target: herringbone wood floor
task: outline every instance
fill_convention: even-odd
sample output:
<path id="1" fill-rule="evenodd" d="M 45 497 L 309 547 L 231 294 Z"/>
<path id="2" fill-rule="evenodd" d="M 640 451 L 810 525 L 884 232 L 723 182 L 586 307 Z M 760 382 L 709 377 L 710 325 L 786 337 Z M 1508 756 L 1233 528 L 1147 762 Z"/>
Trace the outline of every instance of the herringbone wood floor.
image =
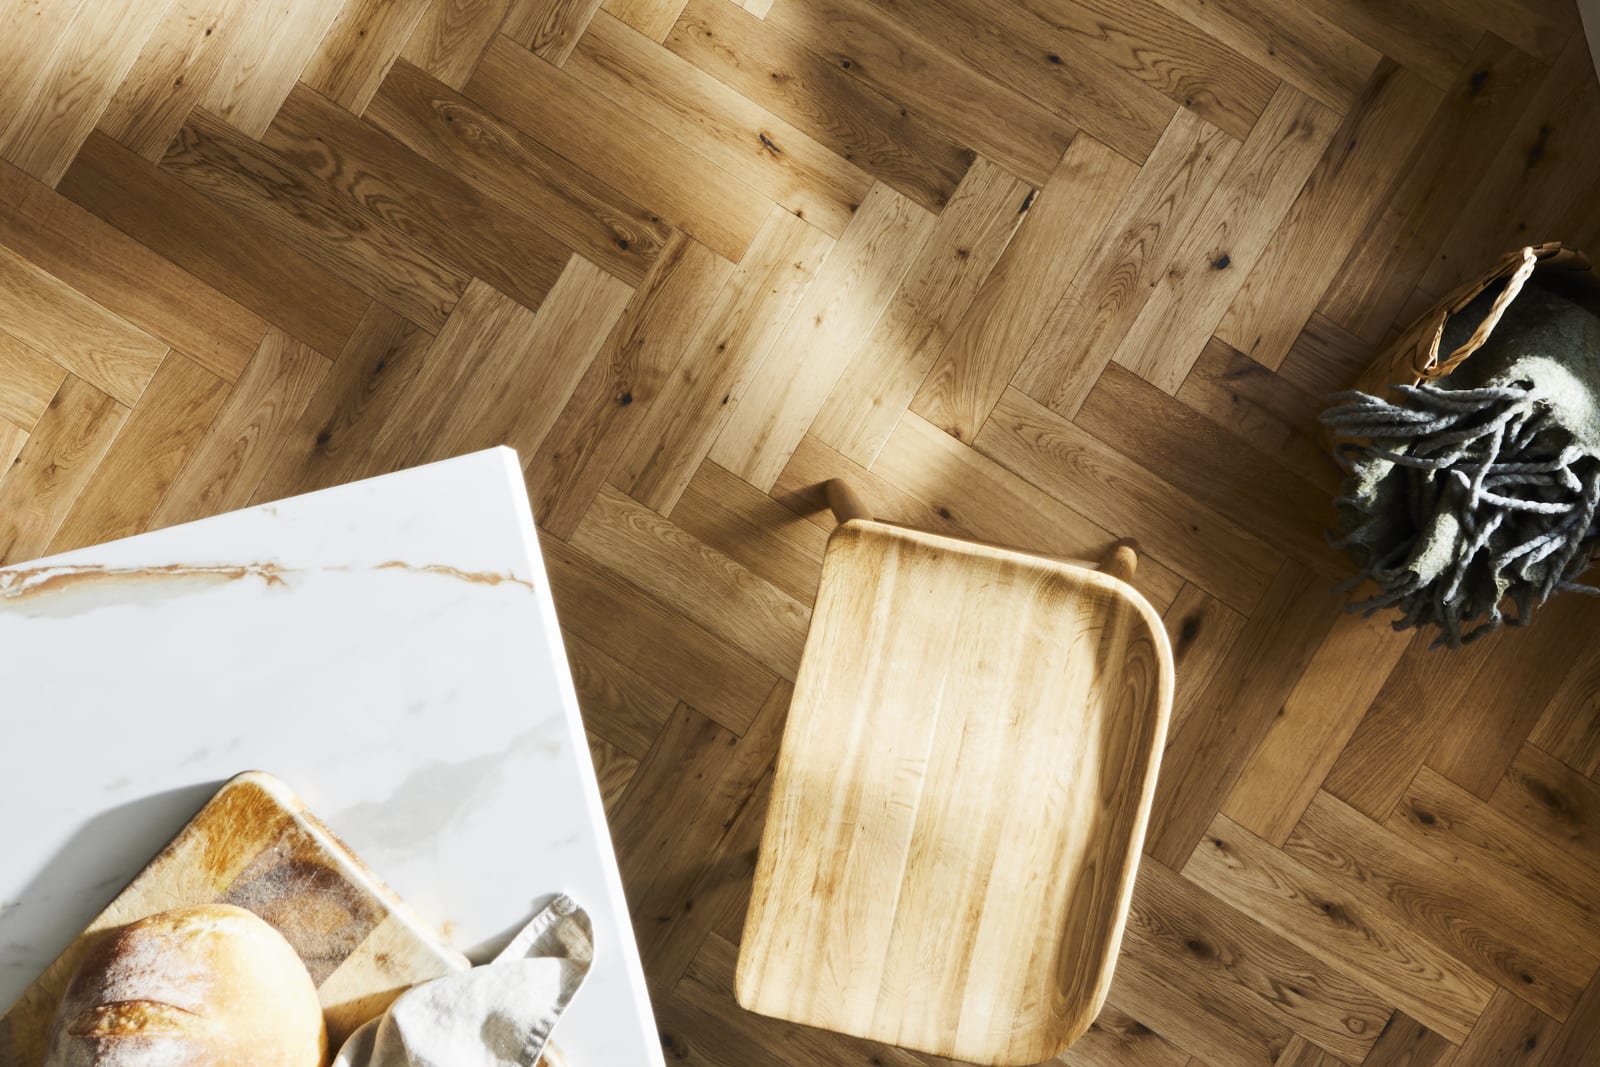
<path id="1" fill-rule="evenodd" d="M 0 488 L 0 563 L 34 557 L 503 442 L 524 461 L 670 1061 L 706 1065 L 920 1064 L 926 1059 L 751 1017 L 734 1007 L 731 979 L 764 797 L 827 533 L 813 484 L 846 473 L 885 517 L 1077 557 L 1133 534 L 1148 550 L 1139 584 L 1168 620 L 1180 674 L 1175 723 L 1111 1007 L 1064 1063 L 1147 1067 L 1591 1063 L 1600 1058 L 1600 610 L 1584 598 L 1555 602 L 1536 625 L 1449 655 L 1339 611 L 1327 588 L 1343 567 L 1320 539 L 1335 478 L 1312 429 L 1323 393 L 1346 384 L 1398 325 L 1509 246 L 1544 238 L 1600 246 L 1600 96 L 1570 0 L 465 0 L 6 0 L 0 11 Z"/>

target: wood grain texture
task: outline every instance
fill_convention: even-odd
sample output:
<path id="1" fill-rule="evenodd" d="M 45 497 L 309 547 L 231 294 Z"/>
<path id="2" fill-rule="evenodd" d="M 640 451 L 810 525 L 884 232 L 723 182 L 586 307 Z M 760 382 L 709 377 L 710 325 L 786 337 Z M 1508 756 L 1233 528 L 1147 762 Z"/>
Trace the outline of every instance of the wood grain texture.
<path id="1" fill-rule="evenodd" d="M 0 243 L 138 328 L 187 354 L 213 373 L 231 382 L 236 379 L 267 327 L 262 318 L 142 243 L 13 168 L 0 165 Z"/>
<path id="2" fill-rule="evenodd" d="M 765 19 L 766 25 L 792 39 L 806 42 L 822 59 L 888 98 L 917 99 L 923 117 L 955 141 L 970 146 L 1033 185 L 1043 185 L 1057 165 L 1076 131 L 1076 126 L 1028 97 L 982 75 L 955 57 L 941 51 L 917 47 L 917 39 L 897 20 L 878 10 L 870 0 L 777 0 Z M 907 54 L 919 54 L 923 61 L 913 64 L 900 60 Z"/>
<path id="3" fill-rule="evenodd" d="M 283 436 L 305 408 L 330 367 L 327 358 L 278 330 L 270 330 L 151 519 L 150 528 L 163 527 L 245 506 L 267 469 Z"/>
<path id="4" fill-rule="evenodd" d="M 1210 824 L 1184 868 L 1184 875 L 1227 902 L 1256 915 L 1269 928 L 1318 957 L 1361 977 L 1362 984 L 1444 1037 L 1462 1041 L 1487 1003 L 1494 985 L 1408 926 L 1401 910 L 1381 896 L 1304 865 L 1243 830 L 1221 815 Z"/>
<path id="5" fill-rule="evenodd" d="M 25 433 L 31 429 L 46 409 L 68 373 L 65 368 L 9 334 L 0 331 L 0 419 L 5 419 L 9 425 Z"/>
<path id="6" fill-rule="evenodd" d="M 830 538 L 812 634 L 785 730 L 740 958 L 737 989 L 740 1002 L 754 1011 L 982 1063 L 1027 1063 L 1056 1054 L 1086 1029 L 1105 1001 L 1171 701 L 1171 661 L 1157 617 L 1119 582 L 1083 569 L 867 521 L 854 521 Z M 902 610 L 932 597 L 947 603 L 942 627 Z M 1061 872 L 1052 892 L 1037 892 L 1027 872 L 1043 866 Z M 1048 828 L 1033 819 L 1041 790 L 1060 817 Z M 895 775 L 871 772 L 885 752 L 899 753 Z M 1024 992 L 1043 980 L 1055 995 L 1043 1004 Z M 1082 708 L 1082 718 L 1059 715 L 1061 707 Z M 1013 828 L 1010 834 L 983 833 L 985 825 Z"/>
<path id="7" fill-rule="evenodd" d="M 465 94 L 510 122 L 513 126 L 638 201 L 661 205 L 661 214 L 729 260 L 740 259 L 766 213 L 766 205 L 753 189 L 623 107 L 584 85 L 577 78 L 542 61 L 502 36 L 489 44 Z M 651 166 L 639 166 L 639 145 L 649 145 Z"/>
<path id="8" fill-rule="evenodd" d="M 387 71 L 415 29 L 433 0 L 345 0 L 331 26 L 299 74 L 299 81 L 347 111 L 359 114 L 364 111 Z"/>
<path id="9" fill-rule="evenodd" d="M 143 532 L 226 400 L 229 385 L 177 351 L 168 354 L 110 448 L 75 501 L 48 548 L 54 554 Z"/>
<path id="10" fill-rule="evenodd" d="M 263 145 L 242 136 L 199 109 L 191 115 L 162 160 L 161 167 L 207 199 L 264 230 L 275 233 L 298 252 L 345 278 L 373 299 L 381 299 L 426 327 L 438 328 L 467 285 L 467 276 L 439 261 L 413 239 L 363 205 L 352 203 Z M 335 232 L 347 235 L 338 243 L 326 240 Z"/>
<path id="11" fill-rule="evenodd" d="M 537 307 L 564 268 L 569 252 L 559 240 L 516 209 L 489 198 L 444 169 L 426 164 L 412 153 L 319 94 L 299 85 L 291 92 L 260 141 L 288 163 L 327 184 L 387 226 L 451 266 L 486 281 L 529 306 Z"/>
<path id="12" fill-rule="evenodd" d="M 321 349 L 335 351 L 342 345 L 371 301 L 338 274 L 325 269 L 270 234 L 256 230 L 162 170 L 149 165 L 99 133 L 92 134 L 57 188 L 69 199 L 277 327 Z M 298 278 L 303 286 L 290 291 L 281 283 L 284 277 Z M 191 320 L 191 328 L 198 329 L 204 323 Z"/>
<path id="13" fill-rule="evenodd" d="M 1090 137 L 1077 138 L 1035 200 L 1028 205 L 1028 215 L 979 291 L 914 398 L 910 408 L 960 439 L 972 441 L 1017 368 L 1030 341 L 1043 325 L 1056 300 L 1092 252 L 1094 238 L 1111 215 L 1107 210 L 1084 210 L 1084 203 L 1109 206 L 1128 188 L 1136 170 L 1127 161 Z"/>
<path id="14" fill-rule="evenodd" d="M 600 0 L 512 0 L 501 32 L 556 66 L 564 66 L 573 50 L 584 35 L 600 6 Z"/>
<path id="15" fill-rule="evenodd" d="M 1158 47 L 1152 40 L 1128 39 L 1126 22 L 1114 33 L 1106 33 L 1105 22 L 1095 29 L 1096 15 L 1076 5 L 1031 2 L 1018 5 L 1002 2 L 951 3 L 940 1 L 912 4 L 902 0 L 871 0 L 916 31 L 996 81 L 1038 102 L 1133 161 L 1142 162 L 1174 112 L 1173 102 L 1147 83 L 1153 76 L 1170 88 L 1185 76 L 1170 69 L 1185 62 L 1168 63 L 1153 56 Z M 1155 15 L 1154 22 L 1157 36 L 1179 21 Z M 1168 67 L 1167 73 L 1156 75 L 1155 67 Z M 1150 18 L 1148 10 L 1135 17 Z"/>
<path id="16" fill-rule="evenodd" d="M 972 154 L 929 125 L 921 114 L 899 106 L 797 42 L 721 0 L 691 0 L 665 40 L 668 48 L 724 83 L 782 117 L 824 145 L 924 207 L 937 211 L 947 202 L 971 162 Z"/>
<path id="17" fill-rule="evenodd" d="M 820 231 L 778 207 L 773 209 L 749 250 L 720 292 L 672 376 L 663 385 L 660 401 L 646 414 L 627 453 L 617 462 L 611 478 L 634 497 L 662 513 L 670 513 L 699 466 L 709 454 L 737 400 L 743 397 L 834 244 Z"/>
<path id="18" fill-rule="evenodd" d="M 1336 115 L 1293 89 L 1280 89 L 1222 176 L 1186 239 L 1176 247 L 1157 284 L 1112 358 L 1168 392 L 1175 392 L 1216 328 L 1335 132 Z"/>
<path id="19" fill-rule="evenodd" d="M 887 186 L 876 184 L 851 224 L 818 270 L 817 276 L 722 429 L 710 457 L 759 488 L 770 488 L 847 366 L 852 354 L 878 320 L 934 226 L 931 215 Z"/>
<path id="20" fill-rule="evenodd" d="M 683 143 L 713 164 L 740 178 L 775 202 L 834 236 L 840 234 L 871 188 L 871 177 L 780 117 L 755 104 L 688 61 L 651 44 L 614 17 L 601 12 L 566 65 L 576 78 Z"/>
<path id="21" fill-rule="evenodd" d="M 66 283 L 0 245 L 0 321 L 15 338 L 124 405 L 135 403 L 168 350 L 167 345 L 117 316 Z"/>
<path id="22" fill-rule="evenodd" d="M 102 114 L 169 6 L 170 0 L 108 0 L 74 5 L 76 12 L 30 88 L 0 131 L 0 157 L 48 185 L 55 185 Z"/>
<path id="23" fill-rule="evenodd" d="M 42 555 L 83 487 L 87 484 L 127 417 L 128 409 L 74 375 L 69 373 L 0 479 L 0 564 L 16 563 Z"/>
<path id="24" fill-rule="evenodd" d="M 1025 217 L 1035 191 L 981 156 L 970 168 L 909 269 L 896 294 L 854 356 L 812 424 L 810 433 L 859 463 L 870 465 L 970 306 L 984 278 L 989 275 Z"/>
<path id="25" fill-rule="evenodd" d="M 495 443 L 518 448 L 621 863 L 667 1061 L 697 1067 L 943 1067 L 956 1061 L 755 1015 L 737 1006 L 736 971 L 779 743 L 834 521 L 822 485 L 844 477 L 877 519 L 1065 559 L 1097 558 L 1120 537 L 1140 542 L 1134 586 L 1161 616 L 1177 678 L 1145 862 L 1103 1013 L 1059 1062 L 1082 1067 L 1353 1067 L 1587 1063 L 1600 1036 L 1600 661 L 1590 600 L 1559 597 L 1533 623 L 1451 653 L 1342 611 L 1332 588 L 1350 567 L 1324 540 L 1338 478 L 1315 420 L 1328 394 L 1349 387 L 1395 328 L 1530 233 L 1600 248 L 1600 89 L 1571 0 L 340 0 L 16 0 L 0 6 L 0 134 L 56 187 L 0 157 L 0 263 L 12 285 L 0 294 L 0 558 L 9 560 L 322 488 Z M 1252 863 L 1332 912 L 1194 858 L 1211 824 L 1227 825 Z M 1028 835 L 984 831 L 997 850 Z M 1058 825 L 1034 806 L 1028 829 Z"/>
<path id="26" fill-rule="evenodd" d="M 569 537 L 599 493 L 603 481 L 630 446 L 667 388 L 718 292 L 725 289 L 733 267 L 691 239 L 681 239 L 668 248 L 615 324 L 597 356 L 592 360 L 546 438 L 524 463 L 534 509 L 544 529 Z"/>

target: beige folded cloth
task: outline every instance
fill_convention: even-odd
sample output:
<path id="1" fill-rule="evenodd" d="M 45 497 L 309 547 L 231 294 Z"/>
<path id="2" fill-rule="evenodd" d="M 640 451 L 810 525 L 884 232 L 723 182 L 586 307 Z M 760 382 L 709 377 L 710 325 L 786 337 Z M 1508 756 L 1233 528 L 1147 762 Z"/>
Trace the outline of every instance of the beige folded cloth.
<path id="1" fill-rule="evenodd" d="M 535 1067 L 545 1049 L 554 1027 L 586 977 L 593 959 L 592 927 L 585 912 L 563 894 L 542 910 L 492 963 L 418 985 L 400 996 L 383 1016 L 359 1028 L 342 1047 L 332 1067 Z"/>

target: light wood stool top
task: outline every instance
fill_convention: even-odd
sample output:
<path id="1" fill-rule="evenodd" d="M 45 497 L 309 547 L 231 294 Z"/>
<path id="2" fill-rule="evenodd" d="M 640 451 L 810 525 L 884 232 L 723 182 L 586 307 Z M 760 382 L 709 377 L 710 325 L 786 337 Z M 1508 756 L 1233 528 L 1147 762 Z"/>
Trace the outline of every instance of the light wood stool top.
<path id="1" fill-rule="evenodd" d="M 844 523 L 832 535 L 782 746 L 738 965 L 737 1000 L 756 1012 L 954 1058 L 989 1064 L 1032 1064 L 1056 1055 L 1087 1029 L 1104 1003 L 1124 926 L 1170 711 L 1174 675 L 1168 642 L 1156 612 L 1126 583 L 1093 568 L 871 521 L 849 496 L 829 493 Z M 1104 567 L 1131 573 L 1133 553 L 1121 547 Z"/>

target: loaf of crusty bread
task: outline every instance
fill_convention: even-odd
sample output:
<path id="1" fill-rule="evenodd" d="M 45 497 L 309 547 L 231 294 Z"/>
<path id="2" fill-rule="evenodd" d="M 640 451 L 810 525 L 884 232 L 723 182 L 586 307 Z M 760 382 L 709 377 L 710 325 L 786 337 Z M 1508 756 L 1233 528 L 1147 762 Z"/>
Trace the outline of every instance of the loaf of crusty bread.
<path id="1" fill-rule="evenodd" d="M 323 1067 L 327 1053 L 327 1039 L 317 992 L 307 970 L 286 940 L 266 922 L 247 910 L 227 905 L 209 905 L 164 912 L 103 933 L 81 960 L 58 1008 L 45 1067 Z"/>

